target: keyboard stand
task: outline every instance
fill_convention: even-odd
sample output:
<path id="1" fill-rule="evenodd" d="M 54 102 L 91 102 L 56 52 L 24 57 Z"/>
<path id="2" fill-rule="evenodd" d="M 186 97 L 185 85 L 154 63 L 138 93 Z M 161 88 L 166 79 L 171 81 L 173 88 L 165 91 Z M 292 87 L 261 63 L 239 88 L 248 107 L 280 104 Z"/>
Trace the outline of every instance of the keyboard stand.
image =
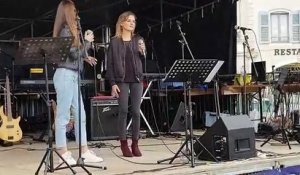
<path id="1" fill-rule="evenodd" d="M 153 109 L 153 105 L 151 100 L 150 93 L 148 97 L 146 97 L 146 96 L 150 89 L 154 80 L 150 80 L 150 81 L 146 89 L 143 94 L 141 100 L 141 104 L 143 101 L 144 100 L 150 100 L 150 104 L 152 109 L 152 112 L 155 119 L 155 114 Z M 152 135 L 155 135 L 153 131 L 146 118 L 141 109 L 140 108 L 140 113 L 143 119 L 146 124 Z M 130 121 L 127 126 L 127 130 L 128 130 L 132 122 L 132 119 L 130 119 Z"/>

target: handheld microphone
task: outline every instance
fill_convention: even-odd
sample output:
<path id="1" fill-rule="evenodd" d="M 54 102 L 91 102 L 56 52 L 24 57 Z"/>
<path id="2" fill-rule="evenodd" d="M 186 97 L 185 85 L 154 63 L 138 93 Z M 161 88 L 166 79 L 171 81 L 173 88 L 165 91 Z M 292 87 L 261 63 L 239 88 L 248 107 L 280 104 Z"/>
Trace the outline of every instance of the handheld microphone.
<path id="1" fill-rule="evenodd" d="M 145 49 L 142 49 L 142 54 L 146 59 L 146 54 Z"/>
<path id="2" fill-rule="evenodd" d="M 176 20 L 177 25 L 182 25 L 182 22 L 178 20 Z"/>
<path id="3" fill-rule="evenodd" d="M 96 48 L 94 42 L 91 42 L 91 47 L 94 51 Z"/>
<path id="4" fill-rule="evenodd" d="M 142 45 L 145 45 L 145 43 L 143 39 L 140 39 L 138 42 L 140 49 L 142 55 L 146 58 L 146 53 L 145 49 L 142 48 Z"/>
<path id="5" fill-rule="evenodd" d="M 252 30 L 252 29 L 244 27 L 238 26 L 237 25 L 233 28 L 236 30 Z"/>

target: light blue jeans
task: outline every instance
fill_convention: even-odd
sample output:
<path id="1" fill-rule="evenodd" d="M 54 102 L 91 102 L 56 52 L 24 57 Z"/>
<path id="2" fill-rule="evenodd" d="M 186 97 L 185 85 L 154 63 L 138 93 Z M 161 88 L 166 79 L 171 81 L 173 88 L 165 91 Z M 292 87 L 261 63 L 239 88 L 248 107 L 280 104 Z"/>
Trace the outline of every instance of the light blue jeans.
<path id="1" fill-rule="evenodd" d="M 57 107 L 55 123 L 55 134 L 56 148 L 62 148 L 67 146 L 66 135 L 66 126 L 69 122 L 71 114 L 74 118 L 75 122 L 75 129 L 76 143 L 79 144 L 79 131 L 78 127 L 79 122 L 78 111 L 78 73 L 79 72 L 63 68 L 57 68 L 53 77 L 54 85 L 56 91 L 57 97 Z M 83 101 L 81 96 L 81 145 L 83 146 L 87 145 L 86 128 L 86 116 Z"/>

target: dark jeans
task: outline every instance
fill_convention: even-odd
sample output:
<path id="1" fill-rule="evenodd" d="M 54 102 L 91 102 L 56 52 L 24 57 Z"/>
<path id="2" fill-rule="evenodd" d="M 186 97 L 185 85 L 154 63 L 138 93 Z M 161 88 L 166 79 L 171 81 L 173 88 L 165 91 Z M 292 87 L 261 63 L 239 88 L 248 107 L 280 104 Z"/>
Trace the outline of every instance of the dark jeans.
<path id="1" fill-rule="evenodd" d="M 120 90 L 118 102 L 119 102 L 119 119 L 118 123 L 119 127 L 119 139 L 121 140 L 125 140 L 126 138 L 126 127 L 127 121 L 128 107 L 129 95 L 130 97 L 131 103 L 132 123 L 132 139 L 136 140 L 139 138 L 140 124 L 140 113 L 141 99 L 143 91 L 143 87 L 142 83 L 119 83 L 117 84 Z"/>

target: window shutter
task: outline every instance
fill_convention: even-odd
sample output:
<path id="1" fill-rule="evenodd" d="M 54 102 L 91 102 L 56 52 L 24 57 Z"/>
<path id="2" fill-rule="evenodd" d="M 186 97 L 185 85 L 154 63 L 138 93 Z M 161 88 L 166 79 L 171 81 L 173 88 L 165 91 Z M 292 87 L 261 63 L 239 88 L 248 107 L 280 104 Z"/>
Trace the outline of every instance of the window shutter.
<path id="1" fill-rule="evenodd" d="M 269 32 L 270 34 L 269 29 L 269 16 L 268 12 L 259 12 L 259 23 L 260 35 L 260 39 L 261 43 L 269 43 L 269 37 L 270 39 Z"/>
<path id="2" fill-rule="evenodd" d="M 292 34 L 292 42 L 300 42 L 300 11 L 295 11 L 297 12 L 293 12 L 292 15 L 292 27 L 291 25 L 292 29 L 291 28 L 292 32 L 291 30 Z"/>

